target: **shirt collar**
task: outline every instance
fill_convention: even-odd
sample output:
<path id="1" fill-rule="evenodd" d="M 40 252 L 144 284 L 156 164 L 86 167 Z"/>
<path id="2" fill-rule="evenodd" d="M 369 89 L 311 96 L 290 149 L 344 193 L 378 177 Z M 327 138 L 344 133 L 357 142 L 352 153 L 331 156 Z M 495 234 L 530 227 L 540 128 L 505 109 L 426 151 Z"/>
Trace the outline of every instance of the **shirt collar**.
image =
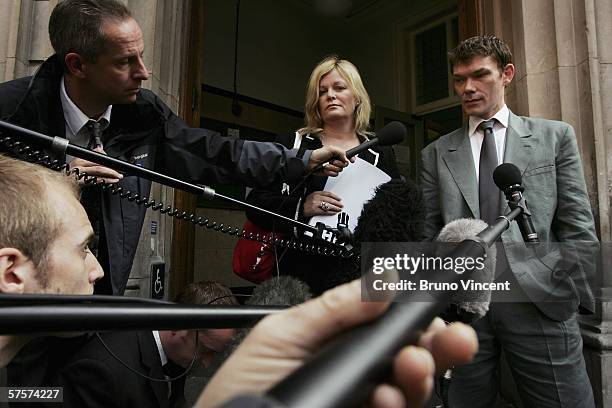
<path id="1" fill-rule="evenodd" d="M 509 116 L 510 112 L 505 103 L 500 110 L 494 115 L 490 119 L 495 118 L 504 128 L 508 127 L 509 120 Z M 469 116 L 469 123 L 468 134 L 472 137 L 480 124 L 486 120 L 479 117 Z"/>
<path id="2" fill-rule="evenodd" d="M 152 331 L 154 339 L 156 343 L 162 366 L 166 365 L 168 363 L 168 359 L 162 345 L 159 333 L 159 331 Z"/>
<path id="3" fill-rule="evenodd" d="M 90 118 L 81 111 L 75 103 L 71 100 L 66 91 L 64 77 L 62 77 L 60 83 L 60 98 L 66 123 L 71 133 L 75 135 L 89 122 Z M 101 122 L 101 130 L 104 130 L 109 126 L 112 108 L 112 105 L 109 105 L 105 112 L 96 120 Z"/>

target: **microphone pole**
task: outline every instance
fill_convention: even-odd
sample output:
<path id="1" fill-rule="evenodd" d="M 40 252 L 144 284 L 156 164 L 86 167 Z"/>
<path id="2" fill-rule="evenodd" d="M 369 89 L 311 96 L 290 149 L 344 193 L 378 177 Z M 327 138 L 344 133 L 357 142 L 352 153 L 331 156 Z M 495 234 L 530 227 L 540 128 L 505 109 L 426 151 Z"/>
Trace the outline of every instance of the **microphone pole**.
<path id="1" fill-rule="evenodd" d="M 508 202 L 509 207 L 512 209 L 519 207 L 522 209 L 522 213 L 517 218 L 517 222 L 522 236 L 525 243 L 529 248 L 539 244 L 539 240 L 538 235 L 531 218 L 531 213 L 528 208 L 525 198 L 523 195 L 524 187 L 522 187 L 522 176 L 520 170 L 513 163 L 503 163 L 496 168 L 493 173 L 493 178 L 495 183 L 504 193 Z"/>
<path id="2" fill-rule="evenodd" d="M 0 121 L 0 128 L 4 128 L 19 133 L 23 139 L 49 149 L 54 153 L 62 156 L 66 154 L 93 162 L 127 174 L 145 178 L 165 185 L 195 194 L 200 194 L 209 199 L 215 198 L 215 191 L 207 187 L 203 187 L 161 174 L 143 167 L 126 162 L 70 143 L 67 139 L 58 137 L 53 137 L 21 127 L 5 121 Z"/>
<path id="3" fill-rule="evenodd" d="M 175 188 L 211 199 L 217 198 L 240 206 L 246 207 L 284 221 L 298 227 L 312 232 L 317 236 L 321 236 L 324 225 L 318 226 L 313 226 L 282 215 L 218 193 L 210 187 L 190 183 L 109 156 L 71 144 L 66 138 L 53 137 L 37 132 L 0 120 L 0 127 L 19 133 L 25 139 L 33 143 L 44 146 L 59 155 L 69 155 L 90 161 L 126 174 L 141 177 L 171 187 Z"/>
<path id="4" fill-rule="evenodd" d="M 422 333 L 434 318 L 444 310 L 451 299 L 453 291 L 438 291 L 433 302 L 411 301 L 416 296 L 411 291 L 397 299 L 379 319 L 350 330 L 327 345 L 312 359 L 268 391 L 267 396 L 282 406 L 294 408 L 327 408 L 360 406 L 377 384 L 382 382 L 391 372 L 393 358 L 400 349 L 408 344 L 415 344 Z M 517 208 L 505 216 L 499 217 L 496 223 L 480 232 L 475 239 L 462 241 L 448 257 L 479 257 L 484 255 L 488 246 L 492 245 L 520 213 L 521 209 Z M 431 282 L 454 282 L 460 279 L 461 275 L 452 272 L 446 274 L 437 272 Z"/>
<path id="5" fill-rule="evenodd" d="M 261 319 L 270 314 L 282 311 L 286 307 L 268 306 L 225 306 L 205 305 L 199 306 L 171 304 L 167 305 L 157 304 L 112 303 L 100 304 L 64 304 L 25 306 L 0 306 L 0 335 L 5 334 L 102 331 L 135 330 L 149 330 L 153 329 L 168 330 L 200 329 L 205 328 L 239 328 L 252 326 Z"/>
<path id="6" fill-rule="evenodd" d="M 526 200 L 522 194 L 523 188 L 522 186 L 513 186 L 505 192 L 509 207 L 512 209 L 520 208 L 521 214 L 518 218 L 517 222 L 518 222 L 520 231 L 524 241 L 527 246 L 533 246 L 539 244 L 539 239 L 531 218 L 531 213 L 527 207 Z"/>

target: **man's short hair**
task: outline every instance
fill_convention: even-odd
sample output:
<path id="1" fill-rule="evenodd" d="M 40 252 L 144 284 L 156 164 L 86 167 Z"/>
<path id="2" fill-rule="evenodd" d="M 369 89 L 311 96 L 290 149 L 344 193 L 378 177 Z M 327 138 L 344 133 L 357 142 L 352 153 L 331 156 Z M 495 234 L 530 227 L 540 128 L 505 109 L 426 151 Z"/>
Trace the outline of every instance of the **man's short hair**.
<path id="1" fill-rule="evenodd" d="M 55 189 L 64 184 L 78 201 L 79 192 L 78 186 L 75 178 L 64 173 L 53 171 L 38 165 L 0 155 L 0 193 L 2 197 L 2 203 L 0 207 L 0 248 L 16 248 L 30 258 L 37 269 L 39 279 L 45 279 L 46 263 L 46 255 L 49 248 L 61 231 L 62 227 L 57 210 L 53 208 L 48 199 L 48 189 Z"/>
<path id="2" fill-rule="evenodd" d="M 451 71 L 456 64 L 467 63 L 477 56 L 485 57 L 490 56 L 495 60 L 501 71 L 508 64 L 512 63 L 512 54 L 507 44 L 495 36 L 489 35 L 483 36 L 475 36 L 467 39 L 458 44 L 455 48 L 448 52 L 448 56 L 451 67 Z"/>
<path id="3" fill-rule="evenodd" d="M 174 302 L 182 304 L 199 305 L 205 305 L 209 304 L 220 305 L 234 305 L 239 304 L 229 288 L 216 281 L 198 281 L 200 282 L 191 283 L 186 286 L 182 292 L 175 297 Z"/>
<path id="4" fill-rule="evenodd" d="M 51 44 L 65 67 L 64 60 L 66 55 L 71 52 L 77 53 L 90 62 L 95 62 L 97 58 L 104 50 L 107 40 L 102 29 L 103 23 L 108 20 L 120 22 L 133 18 L 129 9 L 119 1 L 113 0 L 63 0 L 55 7 L 51 14 L 49 22 L 49 33 Z"/>

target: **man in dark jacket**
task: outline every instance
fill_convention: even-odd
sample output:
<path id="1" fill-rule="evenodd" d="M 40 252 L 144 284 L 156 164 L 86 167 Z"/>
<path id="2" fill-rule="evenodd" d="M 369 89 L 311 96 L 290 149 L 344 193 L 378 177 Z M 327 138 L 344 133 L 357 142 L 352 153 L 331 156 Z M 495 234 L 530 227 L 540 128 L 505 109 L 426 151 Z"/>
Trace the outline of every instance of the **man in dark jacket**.
<path id="1" fill-rule="evenodd" d="M 50 382 L 45 385 L 63 386 L 64 407 L 141 407 L 180 408 L 189 406 L 184 395 L 185 373 L 193 364 L 208 367 L 216 356 L 224 350 L 236 330 L 229 328 L 206 328 L 199 330 L 137 331 L 123 332 L 106 332 L 89 336 L 79 345 L 74 345 L 76 341 L 56 338 L 45 339 L 48 347 L 44 358 L 47 364 L 24 365 L 19 367 L 21 378 L 12 384 L 21 385 L 28 376 L 41 377 L 37 372 L 41 369 L 48 371 L 45 378 Z M 188 285 L 173 301 L 177 303 L 195 305 L 238 305 L 230 289 L 217 282 L 202 281 Z M 39 342 L 36 347 L 44 347 L 44 343 Z"/>
<path id="2" fill-rule="evenodd" d="M 342 151 L 336 148 L 324 148 L 298 157 L 298 152 L 287 150 L 278 144 L 232 140 L 206 130 L 190 128 L 167 107 L 154 93 L 140 88 L 142 82 L 150 77 L 143 60 L 144 43 L 141 30 L 128 9 L 118 1 L 86 0 L 61 1 L 53 11 L 49 23 L 50 39 L 56 53 L 45 62 L 33 77 L 15 80 L 0 85 L 0 118 L 44 134 L 65 137 L 72 143 L 145 167 L 192 182 L 237 182 L 251 186 L 265 184 L 275 180 L 299 177 L 307 169 L 336 157 L 340 157 L 325 168 L 326 174 L 336 175 L 347 162 Z M 120 295 L 124 292 L 137 246 L 146 208 L 102 191 L 97 187 L 83 188 L 84 203 L 98 238 L 97 256 L 110 280 L 99 293 L 111 293 Z M 149 197 L 151 183 L 147 180 L 122 175 L 114 170 L 80 159 L 67 157 L 70 168 L 76 168 L 144 197 Z"/>

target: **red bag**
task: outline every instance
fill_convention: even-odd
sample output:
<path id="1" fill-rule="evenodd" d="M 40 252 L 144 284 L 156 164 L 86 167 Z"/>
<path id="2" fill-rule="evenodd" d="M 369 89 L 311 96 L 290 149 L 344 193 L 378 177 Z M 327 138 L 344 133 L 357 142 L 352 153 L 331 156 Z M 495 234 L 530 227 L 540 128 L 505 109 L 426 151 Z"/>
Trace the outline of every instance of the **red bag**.
<path id="1" fill-rule="evenodd" d="M 275 254 L 273 246 L 244 238 L 240 238 L 237 242 L 233 254 L 233 271 L 239 276 L 249 281 L 257 284 L 263 282 L 271 277 L 275 268 Z M 259 234 L 259 236 L 268 238 L 273 232 L 259 227 L 247 219 L 243 227 L 247 236 L 251 233 L 254 235 Z M 282 238 L 282 234 L 274 233 L 276 237 Z"/>

